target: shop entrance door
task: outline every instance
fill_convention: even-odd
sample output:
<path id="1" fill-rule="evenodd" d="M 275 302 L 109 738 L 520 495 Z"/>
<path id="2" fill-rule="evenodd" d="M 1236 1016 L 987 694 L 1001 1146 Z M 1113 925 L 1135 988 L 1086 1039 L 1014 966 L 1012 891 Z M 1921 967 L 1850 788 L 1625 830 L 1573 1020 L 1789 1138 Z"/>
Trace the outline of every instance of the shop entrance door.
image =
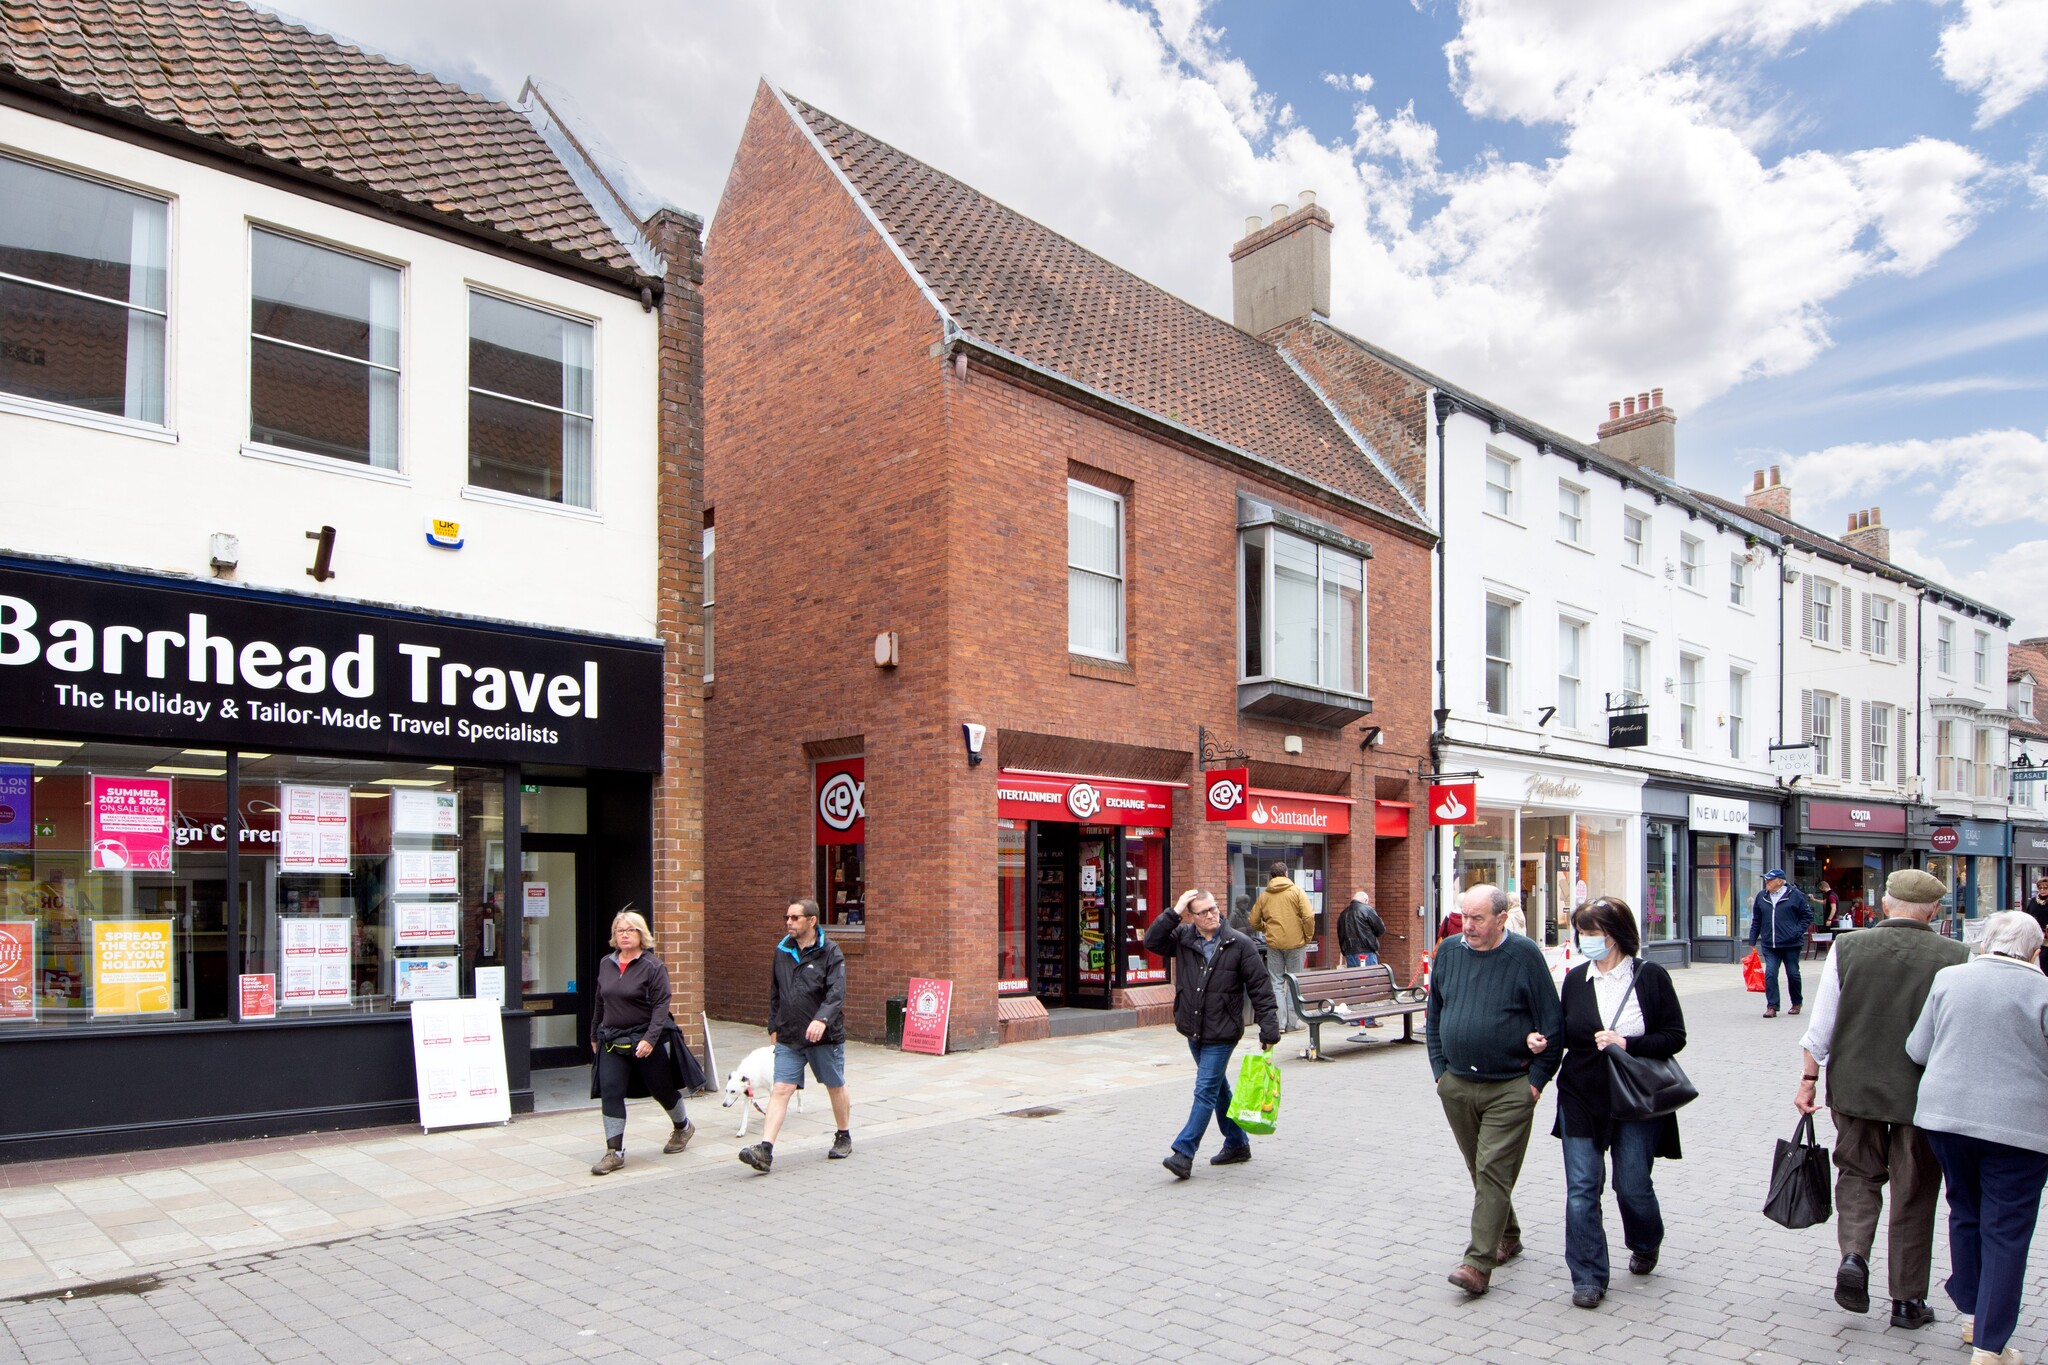
<path id="1" fill-rule="evenodd" d="M 525 1008 L 533 1012 L 531 1066 L 535 1069 L 586 1064 L 595 966 L 606 951 L 607 926 L 594 926 L 595 917 L 583 913 L 579 866 L 585 841 L 584 836 L 526 834 L 522 854 L 523 951 L 521 956 L 522 996 Z M 533 890 L 544 886 L 545 898 Z"/>
<path id="2" fill-rule="evenodd" d="M 1108 1008 L 1116 971 L 1114 956 L 1121 941 L 1121 856 L 1119 834 L 1116 828 L 1033 821 L 1031 844 L 1033 991 L 1047 1007 Z"/>

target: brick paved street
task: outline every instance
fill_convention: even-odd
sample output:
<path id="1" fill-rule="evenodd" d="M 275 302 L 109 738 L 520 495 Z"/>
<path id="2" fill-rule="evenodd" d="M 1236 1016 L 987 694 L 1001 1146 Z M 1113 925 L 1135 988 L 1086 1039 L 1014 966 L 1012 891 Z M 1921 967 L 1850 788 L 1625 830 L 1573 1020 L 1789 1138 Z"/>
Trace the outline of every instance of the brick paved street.
<path id="1" fill-rule="evenodd" d="M 1704 1096 L 1684 1117 L 1686 1161 L 1657 1167 L 1669 1234 L 1660 1273 L 1643 1281 L 1621 1273 L 1600 1311 L 1573 1310 L 1561 1258 L 1562 1176 L 1555 1141 L 1538 1132 L 1517 1199 L 1530 1249 L 1485 1299 L 1468 1303 L 1442 1279 L 1464 1243 L 1465 1179 L 1437 1112 L 1420 1048 L 1353 1051 L 1324 1066 L 1289 1060 L 1282 1132 L 1258 1141 L 1256 1161 L 1176 1185 L 1157 1164 L 1186 1109 L 1187 1067 L 1163 1081 L 1069 1099 L 1046 1117 L 979 1116 L 863 1137 L 854 1161 L 826 1163 L 821 1103 L 786 1134 L 772 1178 L 752 1176 L 722 1143 L 705 1143 L 637 1182 L 591 1182 L 572 1193 L 270 1252 L 166 1268 L 147 1292 L 0 1304 L 0 1350 L 33 1361 L 553 1361 L 605 1359 L 858 1362 L 887 1360 L 1090 1361 L 1888 1361 L 1961 1359 L 1953 1313 L 1917 1335 L 1840 1313 L 1830 1302 L 1833 1227 L 1790 1234 L 1758 1214 L 1772 1141 L 1788 1129 L 1797 1021 L 1765 1023 L 1729 968 L 1679 974 L 1695 1042 L 1684 1058 Z M 2032 1359 L 2048 1339 L 2048 1312 L 2036 1290 L 2015 1343 Z M 1177 1041 L 1157 1030 L 1145 1040 L 1156 1051 Z"/>

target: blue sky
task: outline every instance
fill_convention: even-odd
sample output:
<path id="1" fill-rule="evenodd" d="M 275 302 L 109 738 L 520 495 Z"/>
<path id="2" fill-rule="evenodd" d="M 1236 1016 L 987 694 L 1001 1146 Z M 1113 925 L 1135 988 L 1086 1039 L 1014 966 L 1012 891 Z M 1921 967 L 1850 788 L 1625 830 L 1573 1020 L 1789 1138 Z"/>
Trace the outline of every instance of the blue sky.
<path id="1" fill-rule="evenodd" d="M 1607 400 L 1661 385 L 1680 414 L 1681 476 L 1730 495 L 1762 464 L 1785 466 L 1801 520 L 1839 534 L 1851 509 L 1882 506 L 1899 561 L 2021 615 L 2023 630 L 2048 634 L 2048 65 L 2048 4 L 2041 0 L 959 0 L 756 0 L 740 5 L 619 0 L 598 29 L 551 0 L 293 0 L 295 16 L 504 98 L 538 75 L 660 196 L 710 217 L 757 79 L 765 78 L 922 157 L 1200 305 L 1228 315 L 1228 249 L 1248 216 L 1310 188 L 1335 215 L 1335 320 L 1556 428 L 1589 438 Z"/>

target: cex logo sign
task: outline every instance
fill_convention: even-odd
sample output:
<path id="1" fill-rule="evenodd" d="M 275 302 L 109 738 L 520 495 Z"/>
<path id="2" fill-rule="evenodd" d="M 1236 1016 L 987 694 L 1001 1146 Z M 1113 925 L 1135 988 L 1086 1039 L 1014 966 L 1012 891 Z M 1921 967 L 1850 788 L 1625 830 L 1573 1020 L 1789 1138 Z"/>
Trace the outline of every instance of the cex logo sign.
<path id="1" fill-rule="evenodd" d="M 1210 821 L 1227 821 L 1245 818 L 1249 792 L 1247 767 L 1207 772 L 1204 777 L 1205 787 L 1204 807 L 1206 819 Z"/>
<path id="2" fill-rule="evenodd" d="M 850 773 L 841 772 L 827 778 L 820 789 L 819 800 L 819 816 L 832 830 L 843 831 L 850 829 L 854 823 L 864 817 L 864 783 L 855 780 Z"/>
<path id="3" fill-rule="evenodd" d="M 1428 799 L 1429 821 L 1432 826 L 1477 824 L 1478 820 L 1476 805 L 1476 782 L 1434 784 L 1430 787 Z"/>
<path id="4" fill-rule="evenodd" d="M 1066 802 L 1069 810 L 1078 820 L 1087 821 L 1096 815 L 1102 808 L 1103 798 L 1100 790 L 1086 782 L 1077 782 L 1067 791 Z"/>

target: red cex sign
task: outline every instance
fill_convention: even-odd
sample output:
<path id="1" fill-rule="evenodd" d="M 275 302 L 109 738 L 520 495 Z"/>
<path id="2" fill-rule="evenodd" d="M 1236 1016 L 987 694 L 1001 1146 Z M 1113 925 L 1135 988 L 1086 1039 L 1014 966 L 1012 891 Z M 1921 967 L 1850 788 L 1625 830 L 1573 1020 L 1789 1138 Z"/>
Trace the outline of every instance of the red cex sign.
<path id="1" fill-rule="evenodd" d="M 1249 793 L 1249 768 L 1240 768 L 1212 771 L 1204 774 L 1204 813 L 1208 821 L 1230 821 L 1244 818 L 1247 812 Z"/>
<path id="2" fill-rule="evenodd" d="M 1476 783 L 1472 782 L 1431 784 L 1428 797 L 1429 825 L 1434 826 L 1457 825 L 1472 825 L 1478 823 L 1476 792 Z"/>
<path id="3" fill-rule="evenodd" d="M 1172 788 L 1156 784 L 1097 778 L 1066 778 L 1003 772 L 999 777 L 997 792 L 998 815 L 1003 818 L 1072 823 L 1149 826 L 1172 824 Z"/>
<path id="4" fill-rule="evenodd" d="M 814 808 L 817 843 L 821 845 L 848 845 L 864 843 L 865 797 L 864 758 L 857 757 L 820 762 L 816 765 L 814 784 Z"/>

